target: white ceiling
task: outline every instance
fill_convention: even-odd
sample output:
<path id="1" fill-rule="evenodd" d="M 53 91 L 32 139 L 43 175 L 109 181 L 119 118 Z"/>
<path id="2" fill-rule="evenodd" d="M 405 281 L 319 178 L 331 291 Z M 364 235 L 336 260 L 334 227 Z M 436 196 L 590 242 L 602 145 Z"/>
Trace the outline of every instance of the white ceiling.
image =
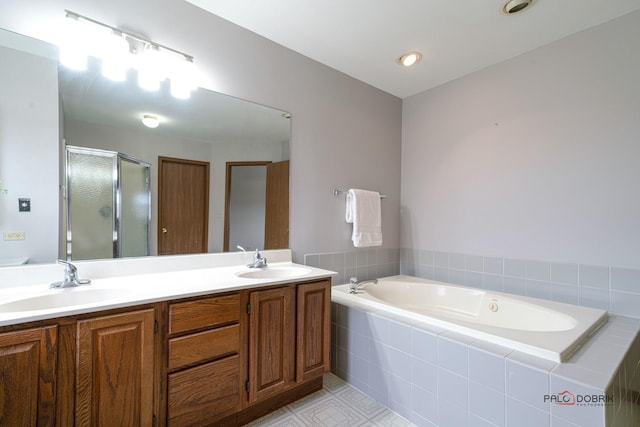
<path id="1" fill-rule="evenodd" d="M 508 16 L 501 12 L 503 0 L 229 0 L 186 0 L 191 3 L 264 37 L 400 98 L 410 96 L 623 15 L 640 9 L 640 0 L 536 0 L 532 6 L 521 13 Z M 413 49 L 423 54 L 423 60 L 412 68 L 400 67 L 395 61 L 402 54 Z"/>

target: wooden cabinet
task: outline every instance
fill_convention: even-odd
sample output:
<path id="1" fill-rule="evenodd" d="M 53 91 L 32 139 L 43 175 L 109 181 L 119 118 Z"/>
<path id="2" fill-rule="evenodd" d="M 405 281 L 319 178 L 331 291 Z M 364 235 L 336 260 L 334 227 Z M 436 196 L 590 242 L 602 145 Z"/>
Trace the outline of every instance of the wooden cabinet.
<path id="1" fill-rule="evenodd" d="M 236 293 L 231 295 L 206 298 L 185 302 L 169 304 L 168 374 L 167 421 L 168 426 L 198 426 L 215 424 L 219 420 L 238 411 L 241 403 L 240 370 L 240 295 Z"/>
<path id="2" fill-rule="evenodd" d="M 170 304 L 169 315 L 169 334 L 175 334 L 213 327 L 227 323 L 237 323 L 240 318 L 240 298 L 238 293 L 229 295 L 209 297 L 187 302 L 175 303 Z"/>
<path id="3" fill-rule="evenodd" d="M 324 279 L 267 288 L 248 290 L 149 304 L 136 308 L 113 310 L 34 322 L 18 332 L 14 326 L 4 327 L 0 338 L 0 425 L 153 426 L 229 426 L 243 425 L 260 416 L 321 388 L 322 374 L 328 370 L 330 349 L 330 280 Z"/>
<path id="4" fill-rule="evenodd" d="M 238 422 L 250 420 L 280 405 L 278 401 L 284 393 L 290 393 L 289 401 L 308 392 L 306 386 L 302 392 L 293 390 L 299 385 L 321 377 L 328 370 L 330 349 L 330 280 L 319 281 L 236 293 L 231 295 L 211 297 L 170 304 L 168 326 L 168 378 L 167 419 L 168 425 L 220 425 L 224 422 L 234 426 Z M 243 413 L 236 423 L 232 415 Z M 246 313 L 239 310 L 247 304 Z"/>
<path id="5" fill-rule="evenodd" d="M 153 422 L 154 386 L 154 327 L 155 317 L 153 308 L 78 321 L 77 329 L 76 426 L 103 426 L 126 425 L 151 426 Z"/>
<path id="6" fill-rule="evenodd" d="M 57 330 L 56 326 L 52 326 L 0 334 L 0 376 L 1 380 L 0 395 L 0 425 L 15 426 L 53 426 L 55 421 L 55 396 L 56 378 L 55 374 L 57 354 L 56 350 Z"/>
<path id="7" fill-rule="evenodd" d="M 283 287 L 274 289 L 250 292 L 249 341 L 249 362 L 248 387 L 250 403 L 271 397 L 285 390 L 294 382 L 295 372 L 295 287 Z"/>
<path id="8" fill-rule="evenodd" d="M 330 368 L 330 280 L 319 281 L 266 290 L 250 292 L 249 351 L 249 403 L 269 398 L 289 388 L 295 383 L 303 382 L 322 376 Z"/>
<path id="9" fill-rule="evenodd" d="M 297 382 L 305 381 L 322 375 L 330 370 L 330 346 L 331 340 L 330 335 L 331 321 L 330 317 L 331 291 L 330 281 L 326 280 L 316 282 L 297 285 L 297 305 L 296 378 Z"/>
<path id="10" fill-rule="evenodd" d="M 234 355 L 178 372 L 169 375 L 168 414 L 168 425 L 183 426 L 196 426 L 209 425 L 220 419 L 232 414 L 238 410 L 240 389 L 239 356 Z"/>

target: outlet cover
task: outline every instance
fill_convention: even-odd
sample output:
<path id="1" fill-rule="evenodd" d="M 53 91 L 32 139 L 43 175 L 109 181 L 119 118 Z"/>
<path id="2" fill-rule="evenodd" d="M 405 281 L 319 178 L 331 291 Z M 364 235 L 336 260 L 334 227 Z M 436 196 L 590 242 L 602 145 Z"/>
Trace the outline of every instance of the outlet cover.
<path id="1" fill-rule="evenodd" d="M 23 231 L 10 231 L 6 232 L 3 232 L 3 239 L 6 241 L 12 241 L 25 240 L 25 232 Z"/>

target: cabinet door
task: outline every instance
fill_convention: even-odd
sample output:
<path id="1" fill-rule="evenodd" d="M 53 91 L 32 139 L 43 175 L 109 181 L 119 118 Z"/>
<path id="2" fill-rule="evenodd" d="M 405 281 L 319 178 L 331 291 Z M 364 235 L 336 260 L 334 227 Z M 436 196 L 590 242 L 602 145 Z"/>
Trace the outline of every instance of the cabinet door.
<path id="1" fill-rule="evenodd" d="M 151 426 L 153 421 L 154 380 L 154 310 L 150 309 L 91 319 L 78 322 L 76 397 L 76 426 Z"/>
<path id="2" fill-rule="evenodd" d="M 252 292 L 250 296 L 249 351 L 249 402 L 253 402 L 270 397 L 288 388 L 294 380 L 295 322 L 295 289 L 288 287 Z"/>
<path id="3" fill-rule="evenodd" d="M 57 330 L 55 326 L 43 328 L 0 334 L 0 376 L 1 380 L 0 399 L 0 425 L 21 426 L 33 425 L 44 426 L 54 425 L 55 407 L 55 379 Z"/>
<path id="4" fill-rule="evenodd" d="M 296 378 L 298 382 L 305 381 L 320 376 L 330 369 L 330 360 L 330 282 L 326 281 L 298 285 L 297 294 L 297 369 Z"/>

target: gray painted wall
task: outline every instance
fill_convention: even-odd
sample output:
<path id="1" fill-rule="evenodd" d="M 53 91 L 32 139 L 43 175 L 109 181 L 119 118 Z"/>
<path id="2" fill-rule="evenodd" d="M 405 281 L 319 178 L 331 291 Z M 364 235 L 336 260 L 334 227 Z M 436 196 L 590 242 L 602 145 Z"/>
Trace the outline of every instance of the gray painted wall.
<path id="1" fill-rule="evenodd" d="M 264 248 L 265 213 L 267 172 L 266 165 L 248 165 L 244 166 L 235 166 L 231 168 L 231 182 L 229 206 L 229 248 L 235 251 L 238 245 L 242 247 L 247 251 Z"/>
<path id="2" fill-rule="evenodd" d="M 640 61 L 636 54 L 640 37 L 640 14 L 635 13 L 402 101 L 178 0 L 90 2 L 79 1 L 3 1 L 0 26 L 38 37 L 42 27 L 29 23 L 29 9 L 62 15 L 64 7 L 115 25 L 122 25 L 147 34 L 150 38 L 192 54 L 209 79 L 208 88 L 292 112 L 291 245 L 298 261 L 304 253 L 343 252 L 351 250 L 350 227 L 343 221 L 344 199 L 331 196 L 332 188 L 360 187 L 378 190 L 389 196 L 383 203 L 384 248 L 400 247 L 400 181 L 402 177 L 402 247 L 468 253 L 640 268 L 640 203 L 634 192 L 640 173 L 637 166 L 640 103 L 638 80 Z"/>
<path id="3" fill-rule="evenodd" d="M 292 116 L 290 245 L 298 262 L 305 253 L 352 250 L 350 238 L 351 228 L 344 222 L 344 199 L 332 197 L 332 188 L 357 187 L 381 191 L 388 196 L 383 203 L 384 247 L 395 248 L 399 246 L 400 226 L 399 202 L 400 198 L 400 176 L 401 100 L 267 40 L 180 0 L 115 0 L 107 2 L 75 0 L 3 0 L 0 10 L 0 27 L 41 38 L 46 36 L 47 26 L 30 18 L 35 10 L 40 14 L 63 16 L 65 8 L 115 26 L 122 26 L 147 35 L 153 40 L 193 55 L 200 69 L 204 71 L 208 80 L 207 88 L 291 112 Z"/>
<path id="4" fill-rule="evenodd" d="M 0 181 L 0 187 L 8 190 L 8 194 L 0 194 L 0 258 L 29 257 L 30 262 L 51 262 L 56 259 L 58 250 L 58 155 L 58 110 L 57 63 L 49 59 L 0 46 L 0 54 L 5 62 L 16 67 L 6 67 L 4 62 L 0 69 Z M 3 233 L 21 231 L 25 233 L 25 239 L 18 241 L 3 241 Z M 31 202 L 31 212 L 18 212 L 18 198 L 29 198 Z M 50 179 L 42 180 L 46 175 Z"/>
<path id="5" fill-rule="evenodd" d="M 640 264 L 640 198 L 637 191 L 640 178 L 640 56 L 640 13 L 636 12 L 405 100 L 403 104 L 402 149 L 402 247 L 445 252 L 638 268 Z"/>

